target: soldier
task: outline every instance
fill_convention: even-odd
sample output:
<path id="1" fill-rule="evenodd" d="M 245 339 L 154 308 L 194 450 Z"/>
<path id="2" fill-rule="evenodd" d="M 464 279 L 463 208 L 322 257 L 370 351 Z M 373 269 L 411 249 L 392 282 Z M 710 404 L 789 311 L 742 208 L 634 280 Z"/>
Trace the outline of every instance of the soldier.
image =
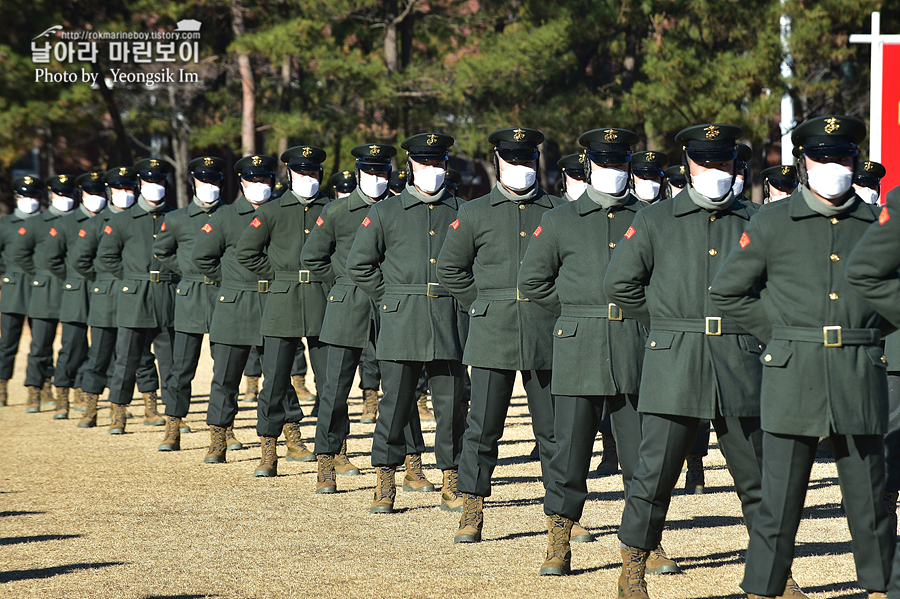
<path id="1" fill-rule="evenodd" d="M 126 408 L 131 402 L 141 359 L 152 343 L 158 364 L 163 396 L 170 402 L 175 402 L 168 385 L 172 363 L 173 325 L 176 275 L 153 255 L 153 244 L 161 230 L 165 215 L 173 210 L 165 201 L 168 175 L 174 168 L 165 160 L 143 159 L 133 166 L 138 177 L 140 194 L 135 205 L 129 210 L 113 215 L 105 226 L 97 250 L 97 258 L 104 269 L 119 279 L 118 302 L 115 370 L 109 385 L 109 398 L 113 412 L 108 434 L 125 434 Z M 161 426 L 166 422 L 157 411 L 157 394 L 152 391 L 143 394 L 145 418 L 144 425 Z"/>
<path id="2" fill-rule="evenodd" d="M 879 204 L 881 196 L 881 179 L 886 175 L 886 169 L 882 164 L 867 160 L 859 160 L 854 173 L 853 182 L 853 188 L 856 194 L 867 203 L 872 204 Z"/>
<path id="3" fill-rule="evenodd" d="M 792 165 L 781 165 L 767 168 L 761 172 L 763 179 L 763 203 L 767 204 L 788 198 L 797 187 L 796 168 Z"/>
<path id="4" fill-rule="evenodd" d="M 341 172 L 334 173 L 329 180 L 329 187 L 333 190 L 335 199 L 346 197 L 357 187 L 356 179 L 353 173 L 349 171 L 339 171 Z"/>
<path id="5" fill-rule="evenodd" d="M 219 206 L 225 161 L 220 158 L 206 156 L 195 158 L 188 165 L 193 196 L 189 204 L 166 215 L 152 246 L 153 255 L 165 266 L 180 277 L 176 290 L 174 316 L 173 363 L 167 387 L 172 392 L 166 397 L 165 414 L 166 430 L 158 451 L 179 451 L 182 420 L 189 412 L 192 390 L 191 383 L 196 373 L 204 334 L 208 333 L 218 293 L 217 282 L 203 275 L 191 260 L 195 240 Z"/>
<path id="6" fill-rule="evenodd" d="M 452 194 L 457 197 L 459 197 L 459 187 L 462 181 L 461 173 L 455 169 L 447 167 L 446 171 L 445 184 L 446 189 Z M 460 198 L 464 201 L 466 199 Z"/>
<path id="7" fill-rule="evenodd" d="M 448 149 L 455 142 L 451 136 L 424 132 L 406 139 L 400 146 L 408 152 L 408 182 L 401 195 L 372 206 L 357 233 L 347 261 L 348 276 L 374 301 L 381 318 L 376 354 L 381 367 L 383 392 L 373 440 L 372 465 L 377 469 L 378 479 L 370 511 L 374 513 L 392 513 L 396 496 L 395 472 L 406 461 L 405 490 L 435 490 L 422 473 L 421 454 L 407 456 L 404 432 L 416 407 L 416 385 L 424 367 L 431 387 L 436 419 L 435 454 L 437 465 L 445 475 L 441 506 L 446 510 L 458 510 L 463 502 L 454 489 L 464 422 L 462 410 L 462 348 L 458 326 L 459 307 L 448 291 L 437 284 L 436 263 L 446 232 L 455 220 L 460 202 L 444 188 Z M 381 146 L 354 149 L 354 155 L 359 156 L 364 149 L 377 156 Z M 360 189 L 366 190 L 367 178 L 360 181 Z"/>
<path id="8" fill-rule="evenodd" d="M 16 206 L 13 213 L 0 218 L 0 268 L 2 268 L 2 282 L 3 292 L 0 296 L 0 406 L 6 406 L 8 399 L 8 382 L 13 374 L 15 360 L 26 318 L 32 288 L 24 271 L 12 260 L 12 250 L 15 240 L 26 230 L 23 223 L 40 215 L 39 208 L 43 192 L 40 179 L 35 176 L 24 176 L 13 181 L 13 189 Z M 33 404 L 29 403 L 26 411 L 40 411 L 40 400 Z"/>
<path id="9" fill-rule="evenodd" d="M 761 434 L 759 420 L 760 343 L 742 328 L 722 318 L 709 302 L 708 289 L 727 249 L 736 243 L 754 210 L 734 196 L 736 140 L 743 132 L 738 126 L 717 123 L 689 127 L 678 133 L 675 141 L 685 147 L 684 164 L 688 179 L 686 188 L 670 201 L 654 204 L 638 212 L 610 259 L 603 287 L 608 297 L 650 331 L 643 363 L 638 409 L 642 416 L 642 440 L 618 535 L 622 545 L 623 568 L 618 584 L 620 598 L 647 598 L 644 574 L 649 553 L 659 545 L 672 492 L 703 420 L 711 420 L 741 503 L 747 528 L 752 531 L 760 495 Z"/>
<path id="10" fill-rule="evenodd" d="M 210 429 L 211 444 L 204 459 L 204 463 L 225 463 L 227 451 L 241 449 L 242 445 L 233 436 L 233 425 L 237 412 L 237 399 L 241 374 L 248 365 L 248 360 L 254 348 L 262 354 L 263 338 L 260 327 L 269 285 L 269 280 L 263 280 L 236 262 L 236 248 L 242 234 L 255 217 L 257 209 L 271 200 L 261 194 L 242 195 L 231 204 L 218 209 L 201 229 L 194 244 L 191 258 L 197 268 L 208 278 L 219 283 L 216 305 L 210 325 L 209 334 L 214 365 L 206 423 Z M 274 167 L 274 158 L 247 156 L 235 163 L 235 170 L 243 181 L 265 175 Z"/>
<path id="11" fill-rule="evenodd" d="M 616 439 L 620 440 L 618 450 L 626 496 L 630 487 L 641 438 L 641 420 L 637 410 L 639 384 L 646 330 L 605 297 L 601 286 L 610 255 L 643 205 L 628 190 L 628 175 L 633 170 L 631 147 L 639 140 L 636 134 L 625 129 L 605 128 L 585 132 L 578 140 L 586 148 L 592 184 L 577 201 L 544 213 L 525 254 L 518 278 L 518 290 L 558 318 L 554 326 L 552 392 L 555 398 L 555 426 L 556 450 L 545 476 L 546 494 L 544 502 L 549 538 L 546 560 L 540 570 L 540 575 L 562 575 L 570 571 L 570 538 L 574 524 L 580 519 L 587 496 L 587 479 L 594 442 L 606 404 L 609 410 Z M 666 558 L 661 546 L 653 549 L 647 570 L 658 573 L 679 571 L 674 562 Z M 604 356 L 598 367 L 587 371 L 577 366 L 585 355 Z M 644 165 L 655 158 L 643 155 Z M 612 186 L 604 185 L 608 178 L 615 182 Z"/>
<path id="12" fill-rule="evenodd" d="M 406 186 L 407 182 L 407 170 L 399 170 L 395 171 L 392 171 L 388 188 L 391 196 L 400 195 Z"/>
<path id="13" fill-rule="evenodd" d="M 259 382 L 262 372 L 261 360 L 259 355 L 255 346 L 252 346 L 244 371 L 244 376 L 246 379 L 246 389 L 241 399 L 248 402 L 257 401 L 259 390 Z"/>
<path id="14" fill-rule="evenodd" d="M 795 537 L 802 515 L 806 491 L 819 437 L 830 436 L 851 535 L 859 585 L 873 597 L 886 597 L 895 539 L 880 500 L 884 484 L 884 435 L 888 416 L 886 362 L 879 343 L 881 334 L 894 329 L 854 291 L 844 277 L 845 260 L 878 213 L 855 195 L 851 186 L 859 144 L 866 136 L 865 124 L 851 116 L 833 115 L 812 118 L 794 129 L 791 140 L 800 153 L 798 167 L 800 185 L 790 199 L 761 212 L 753 218 L 720 269 L 709 294 L 716 307 L 767 344 L 762 359 L 761 419 L 763 432 L 763 495 L 750 535 L 742 587 L 751 598 L 783 595 L 793 559 Z"/>
<path id="15" fill-rule="evenodd" d="M 32 338 L 26 373 L 25 385 L 28 389 L 28 412 L 39 412 L 41 404 L 53 405 L 50 383 L 53 373 L 53 343 L 56 336 L 63 284 L 46 266 L 44 254 L 48 241 L 58 234 L 59 219 L 71 213 L 74 209 L 76 191 L 74 178 L 65 174 L 46 179 L 45 184 L 50 196 L 50 205 L 40 218 L 23 222 L 14 241 L 11 256 L 13 261 L 28 275 L 25 280 L 32 288 L 27 312 L 30 323 Z M 41 392 L 44 388 L 44 398 Z"/>
<path id="16" fill-rule="evenodd" d="M 666 177 L 664 170 L 665 166 L 668 162 L 668 156 L 664 153 L 656 151 L 636 152 L 632 157 L 631 167 L 632 177 L 632 187 L 634 194 L 638 199 L 646 204 L 651 204 L 666 197 L 665 189 L 662 184 Z"/>
<path id="17" fill-rule="evenodd" d="M 676 165 L 663 170 L 666 176 L 667 186 L 667 196 L 665 197 L 671 198 L 678 194 L 686 186 L 686 179 L 684 165 Z"/>
<path id="18" fill-rule="evenodd" d="M 283 430 L 288 444 L 287 461 L 314 461 L 315 457 L 302 442 L 299 424 L 304 415 L 291 384 L 291 372 L 300 339 L 305 336 L 315 380 L 325 381 L 325 345 L 318 339 L 326 301 L 325 286 L 302 267 L 299 253 L 328 199 L 320 190 L 325 152 L 312 146 L 298 146 L 283 152 L 281 159 L 288 167 L 290 189 L 279 199 L 262 205 L 240 239 L 236 251 L 238 263 L 269 283 L 268 296 L 261 324 L 265 350 L 262 356 L 264 380 L 257 407 L 257 431 L 261 439 L 263 457 L 255 476 L 275 476 L 277 472 L 276 439 Z M 272 157 L 257 156 L 248 158 L 257 171 L 244 171 L 241 176 L 245 195 L 252 203 L 259 197 L 268 197 L 273 180 L 275 161 Z"/>
<path id="19" fill-rule="evenodd" d="M 580 198 L 584 193 L 588 187 L 586 171 L 584 163 L 585 157 L 583 153 L 568 154 L 557 161 L 557 165 L 560 169 L 561 177 L 561 190 L 564 195 L 564 199 L 574 201 Z"/>
<path id="20" fill-rule="evenodd" d="M 51 230 L 45 243 L 44 258 L 47 268 L 59 279 L 63 286 L 60 308 L 60 321 L 62 325 L 61 345 L 54 374 L 54 383 L 57 388 L 57 409 L 54 419 L 68 419 L 70 388 L 76 388 L 76 396 L 82 394 L 82 379 L 89 347 L 87 334 L 88 326 L 89 296 L 88 281 L 74 269 L 74 247 L 80 239 L 79 234 L 87 225 L 87 221 L 97 215 L 106 206 L 106 195 L 102 172 L 94 171 L 79 176 L 74 183 L 81 206 L 58 220 L 58 224 Z"/>
<path id="21" fill-rule="evenodd" d="M 520 128 L 497 130 L 488 137 L 494 147 L 494 164 L 499 181 L 489 194 L 460 206 L 458 219 L 452 223 L 439 258 L 437 273 L 440 282 L 469 312 L 469 330 L 463 362 L 471 366 L 471 404 L 459 467 L 458 490 L 464 494 L 464 507 L 454 542 L 479 542 L 483 526 L 483 500 L 491 494 L 490 478 L 497 462 L 499 440 L 502 435 L 517 370 L 522 374 L 535 436 L 538 443 L 542 472 L 546 474 L 555 448 L 553 429 L 553 400 L 550 390 L 551 377 L 553 316 L 517 292 L 516 283 L 519 264 L 543 214 L 564 202 L 540 189 L 536 179 L 539 156 L 538 146 L 545 138 L 539 130 Z"/>
<path id="22" fill-rule="evenodd" d="M 380 375 L 374 349 L 380 319 L 373 302 L 347 275 L 347 258 L 368 209 L 383 196 L 370 197 L 358 186 L 351 194 L 328 204 L 323 211 L 301 254 L 302 263 L 318 278 L 331 286 L 320 338 L 328 347 L 326 379 L 320 393 L 320 413 L 317 418 L 315 447 L 319 466 L 315 493 L 332 493 L 336 491 L 335 474 L 354 475 L 360 472 L 347 458 L 346 436 L 350 433 L 347 400 L 357 366 L 365 396 L 363 422 L 369 417 L 373 423 L 377 412 L 377 391 Z M 391 157 L 397 152 L 391 145 L 365 144 L 357 151 L 358 169 L 387 175 Z M 425 449 L 419 422 L 413 418 L 404 432 L 407 455 L 420 455 Z M 372 352 L 371 365 L 367 371 L 360 359 L 368 351 Z M 374 145 L 380 149 L 374 157 L 370 149 Z M 415 479 L 416 488 L 423 486 Z"/>

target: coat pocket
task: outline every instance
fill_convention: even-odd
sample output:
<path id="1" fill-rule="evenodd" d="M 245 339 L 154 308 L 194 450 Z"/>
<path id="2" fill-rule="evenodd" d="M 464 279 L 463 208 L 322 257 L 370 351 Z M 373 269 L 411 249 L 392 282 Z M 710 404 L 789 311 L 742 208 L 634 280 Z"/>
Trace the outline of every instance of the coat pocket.
<path id="1" fill-rule="evenodd" d="M 176 287 L 176 296 L 181 297 L 187 297 L 190 293 L 192 286 L 190 282 L 183 281 Z"/>
<path id="2" fill-rule="evenodd" d="M 347 294 L 347 290 L 340 288 L 332 288 L 328 296 L 328 302 L 333 303 L 343 302 Z"/>
<path id="3" fill-rule="evenodd" d="M 95 281 L 91 289 L 91 293 L 96 294 L 108 294 L 112 283 L 111 281 Z"/>
<path id="4" fill-rule="evenodd" d="M 471 305 L 469 312 L 470 316 L 477 317 L 483 316 L 485 315 L 489 305 L 489 301 L 476 299 Z"/>
<path id="5" fill-rule="evenodd" d="M 76 291 L 81 290 L 83 285 L 83 281 L 79 280 L 73 280 L 64 283 L 63 287 L 63 291 Z"/>
<path id="6" fill-rule="evenodd" d="M 887 360 L 880 347 L 872 346 L 865 346 L 864 350 L 872 363 L 877 367 L 886 369 L 888 365 Z"/>
<path id="7" fill-rule="evenodd" d="M 124 280 L 121 288 L 122 293 L 129 294 L 133 294 L 137 293 L 138 287 L 138 282 L 129 280 Z"/>
<path id="8" fill-rule="evenodd" d="M 32 282 L 32 287 L 46 287 L 49 283 L 50 276 L 45 275 L 34 275 Z"/>
<path id="9" fill-rule="evenodd" d="M 17 278 L 8 276 L 4 276 L 3 278 L 2 276 L 2 283 L 5 285 L 14 285 L 18 283 L 18 282 Z"/>
<path id="10" fill-rule="evenodd" d="M 651 331 L 645 344 L 645 348 L 653 350 L 663 350 L 670 349 L 673 343 L 675 337 L 675 333 L 670 331 Z"/>
<path id="11" fill-rule="evenodd" d="M 743 350 L 755 354 L 760 354 L 763 348 L 763 346 L 758 339 L 751 335 L 739 335 L 740 344 Z"/>
<path id="12" fill-rule="evenodd" d="M 381 309 L 382 313 L 387 313 L 396 312 L 399 308 L 401 302 L 401 298 L 384 297 L 382 303 Z"/>
<path id="13" fill-rule="evenodd" d="M 557 321 L 556 325 L 555 334 L 555 338 L 566 338 L 575 336 L 578 325 L 578 321 Z"/>
<path id="14" fill-rule="evenodd" d="M 760 356 L 760 360 L 763 365 L 769 367 L 785 367 L 792 355 L 792 350 L 787 347 L 774 344 L 769 344 L 766 348 L 765 353 Z"/>
<path id="15" fill-rule="evenodd" d="M 220 289 L 219 295 L 217 301 L 221 303 L 234 303 L 238 296 L 238 291 L 234 290 L 226 289 Z"/>
<path id="16" fill-rule="evenodd" d="M 293 283 L 290 281 L 278 280 L 274 280 L 269 283 L 268 291 L 270 294 L 275 293 L 287 293 L 291 287 Z"/>

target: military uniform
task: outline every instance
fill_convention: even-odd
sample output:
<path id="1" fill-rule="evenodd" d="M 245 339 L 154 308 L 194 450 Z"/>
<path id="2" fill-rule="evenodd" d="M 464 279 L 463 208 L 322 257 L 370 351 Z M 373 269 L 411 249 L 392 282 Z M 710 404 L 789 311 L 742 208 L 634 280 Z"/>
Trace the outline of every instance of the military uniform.
<path id="1" fill-rule="evenodd" d="M 25 322 L 32 286 L 27 284 L 28 277 L 23 269 L 18 266 L 12 258 L 12 250 L 15 240 L 21 235 L 20 231 L 24 230 L 23 223 L 40 215 L 38 202 L 43 193 L 41 183 L 36 177 L 26 176 L 16 180 L 13 186 L 16 196 L 21 199 L 22 206 L 33 211 L 25 212 L 17 206 L 13 213 L 0 218 L 0 270 L 2 270 L 2 285 L 3 291 L 0 295 L 0 405 L 6 405 L 8 380 L 12 378 L 15 360 Z M 39 401 L 27 409 L 39 409 Z"/>
<path id="2" fill-rule="evenodd" d="M 141 181 L 141 194 L 136 204 L 129 209 L 111 217 L 106 225 L 97 250 L 97 257 L 104 269 L 111 273 L 119 280 L 112 289 L 118 288 L 117 333 L 115 371 L 109 385 L 109 399 L 113 406 L 113 420 L 109 430 L 110 434 L 123 434 L 125 429 L 125 406 L 131 403 L 138 368 L 143 354 L 152 342 L 160 372 L 162 394 L 167 401 L 175 401 L 168 390 L 169 375 L 172 365 L 172 351 L 176 275 L 153 255 L 152 246 L 161 230 L 165 215 L 174 210 L 160 197 L 149 201 L 146 194 L 162 185 L 172 168 L 167 162 L 153 159 L 138 161 L 134 168 Z M 164 421 L 156 411 L 156 397 L 153 393 L 145 395 L 145 425 L 164 425 Z"/>
<path id="3" fill-rule="evenodd" d="M 553 426 L 553 399 L 550 391 L 554 316 L 518 293 L 516 282 L 521 259 L 544 213 L 564 202 L 547 194 L 535 183 L 517 195 L 500 180 L 490 194 L 460 205 L 458 219 L 452 223 L 438 261 L 437 275 L 440 283 L 453 294 L 469 314 L 469 328 L 462 362 L 471 366 L 471 403 L 459 466 L 459 491 L 467 495 L 462 519 L 479 530 L 456 535 L 460 542 L 478 541 L 481 535 L 483 498 L 491 495 L 490 479 L 497 462 L 498 443 L 502 435 L 517 370 L 522 374 L 535 436 L 538 442 L 542 472 L 546 472 L 555 449 Z M 517 128 L 495 131 L 488 139 L 496 147 L 494 160 L 524 166 L 538 158 L 537 146 L 544 138 L 537 130 Z M 527 173 L 522 183 L 528 183 Z"/>
<path id="4" fill-rule="evenodd" d="M 48 269 L 61 281 L 63 286 L 59 319 L 62 324 L 62 342 L 54 375 L 54 383 L 57 388 L 57 411 L 55 418 L 68 418 L 69 388 L 80 389 L 88 351 L 88 328 L 89 298 L 88 281 L 74 269 L 74 248 L 80 239 L 79 234 L 95 214 L 83 204 L 61 219 L 46 242 L 44 257 Z M 103 172 L 94 172 L 82 174 L 75 180 L 82 197 L 99 197 L 103 205 L 92 207 L 102 209 L 105 204 L 105 188 L 102 180 Z"/>
<path id="5" fill-rule="evenodd" d="M 633 597 L 647 596 L 634 592 L 643 582 L 632 579 L 653 548 L 659 545 L 672 491 L 703 419 L 712 421 L 741 503 L 747 527 L 751 532 L 760 497 L 761 474 L 760 461 L 762 433 L 759 428 L 760 343 L 747 331 L 722 317 L 708 299 L 708 289 L 726 254 L 737 241 L 755 210 L 735 198 L 725 171 L 716 171 L 718 197 L 701 195 L 692 182 L 670 201 L 653 204 L 638 212 L 610 259 L 603 287 L 610 300 L 650 330 L 644 357 L 638 408 L 642 415 L 642 437 L 639 456 L 618 534 L 623 546 L 623 572 L 619 582 L 620 593 Z M 687 147 L 686 172 L 688 159 L 701 163 L 735 160 L 735 140 L 741 133 L 740 128 L 720 123 L 686 128 L 675 139 Z"/>
<path id="6" fill-rule="evenodd" d="M 676 165 L 665 169 L 664 172 L 666 177 L 667 187 L 667 192 L 666 197 L 670 198 L 673 197 L 685 187 L 686 181 L 685 169 L 684 165 Z"/>
<path id="7" fill-rule="evenodd" d="M 767 168 L 760 173 L 763 178 L 763 205 L 765 206 L 772 202 L 788 198 L 797 186 L 796 171 L 796 167 L 792 165 L 781 165 Z"/>
<path id="8" fill-rule="evenodd" d="M 347 260 L 347 275 L 374 301 L 382 319 L 375 352 L 381 367 L 383 393 L 373 440 L 372 465 L 378 469 L 379 480 L 373 511 L 382 506 L 393 510 L 394 474 L 406 457 L 406 443 L 403 431 L 409 423 L 412 410 L 416 409 L 416 387 L 423 368 L 428 375 L 437 422 L 435 441 L 435 460 L 448 481 L 457 468 L 464 423 L 462 408 L 462 342 L 458 325 L 460 311 L 456 300 L 437 283 L 436 262 L 446 233 L 455 220 L 461 202 L 443 187 L 444 172 L 425 183 L 426 170 L 418 174 L 408 170 L 410 180 L 401 194 L 376 203 L 362 222 Z M 410 160 L 427 166 L 422 168 L 443 170 L 453 137 L 431 133 L 410 137 L 400 145 L 407 150 Z M 454 495 L 441 501 L 450 508 L 459 508 L 462 502 Z"/>
<path id="9" fill-rule="evenodd" d="M 886 591 L 893 548 L 893 535 L 880 500 L 884 482 L 883 436 L 888 418 L 886 364 L 879 342 L 882 329 L 893 330 L 851 287 L 844 277 L 845 260 L 878 213 L 853 194 L 848 177 L 846 190 L 828 205 L 802 183 L 789 199 L 761 212 L 750 223 L 716 276 L 710 295 L 716 307 L 767 344 L 760 360 L 763 367 L 761 398 L 764 473 L 762 503 L 751 530 L 742 587 L 749 593 L 770 597 L 781 594 L 791 566 L 795 536 L 802 514 L 805 496 L 819 436 L 830 436 L 852 537 L 859 584 L 870 593 Z M 801 153 L 801 168 L 808 159 L 854 156 L 865 133 L 864 123 L 851 117 L 833 116 L 813 118 L 793 130 L 792 140 Z"/>
<path id="10" fill-rule="evenodd" d="M 195 193 L 189 205 L 166 214 L 152 247 L 153 255 L 166 267 L 180 277 L 175 292 L 174 319 L 173 362 L 168 383 L 171 392 L 165 406 L 166 434 L 160 449 L 164 451 L 180 447 L 181 420 L 188 415 L 192 392 L 191 383 L 196 373 L 204 334 L 208 333 L 218 294 L 217 282 L 203 275 L 191 260 L 195 239 L 201 234 L 219 205 L 218 189 L 222 184 L 225 162 L 220 158 L 206 156 L 194 159 L 188 165 Z M 208 188 L 210 195 L 200 198 L 197 193 L 207 193 Z M 207 184 L 198 188 L 196 181 Z"/>
<path id="11" fill-rule="evenodd" d="M 75 185 L 74 178 L 64 174 L 49 178 L 45 183 L 48 190 L 55 196 L 49 208 L 38 218 L 24 222 L 13 245 L 12 258 L 28 275 L 24 281 L 32 286 L 27 313 L 31 327 L 32 339 L 26 372 L 25 386 L 29 388 L 29 397 L 37 397 L 39 390 L 53 377 L 53 345 L 58 325 L 63 283 L 49 269 L 45 261 L 44 253 L 49 240 L 58 235 L 59 220 L 72 212 L 74 205 Z"/>
<path id="12" fill-rule="evenodd" d="M 634 152 L 631 165 L 632 177 L 632 189 L 635 197 L 647 205 L 666 198 L 666 191 L 663 185 L 666 176 L 664 170 L 669 161 L 666 153 L 655 151 Z"/>
<path id="13" fill-rule="evenodd" d="M 348 196 L 357 186 L 356 179 L 353 172 L 347 171 L 340 171 L 335 173 L 330 177 L 328 186 L 330 198 L 337 199 Z"/>
<path id="14" fill-rule="evenodd" d="M 589 176 L 584 163 L 586 159 L 584 152 L 567 155 L 557 161 L 557 165 L 560 169 L 560 185 L 561 197 L 570 201 L 575 201 L 582 195 L 589 184 L 588 181 Z"/>
<path id="15" fill-rule="evenodd" d="M 865 201 L 870 204 L 884 204 L 881 192 L 881 180 L 886 174 L 886 169 L 882 164 L 869 160 L 858 160 L 853 177 L 853 187 L 857 194 Z"/>

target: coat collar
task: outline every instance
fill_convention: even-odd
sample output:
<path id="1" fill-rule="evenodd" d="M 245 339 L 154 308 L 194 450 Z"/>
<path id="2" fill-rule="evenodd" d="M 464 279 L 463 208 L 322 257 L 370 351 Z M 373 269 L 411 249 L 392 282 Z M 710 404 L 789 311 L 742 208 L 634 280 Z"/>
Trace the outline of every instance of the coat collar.
<path id="1" fill-rule="evenodd" d="M 370 205 L 363 199 L 359 188 L 356 188 L 350 195 L 342 199 L 346 200 L 348 206 L 348 210 L 352 212 L 358 210 L 365 208 L 366 209 L 370 208 Z"/>
<path id="2" fill-rule="evenodd" d="M 786 201 L 789 202 L 789 214 L 793 220 L 798 220 L 811 217 L 821 217 L 822 215 L 812 210 L 807 204 L 801 192 L 799 186 Z M 857 197 L 856 200 L 852 206 L 837 217 L 852 217 L 865 222 L 874 222 L 878 216 L 874 208 Z"/>
<path id="3" fill-rule="evenodd" d="M 702 208 L 692 201 L 686 188 L 670 200 L 662 200 L 672 202 L 673 214 L 676 218 L 695 212 L 703 210 Z M 755 211 L 738 198 L 735 198 L 729 207 L 719 213 L 726 214 L 730 213 L 743 219 L 749 221 Z"/>
<path id="4" fill-rule="evenodd" d="M 549 208 L 553 208 L 554 207 L 549 195 L 542 189 L 538 188 L 536 196 L 533 199 L 522 202 L 526 204 L 530 203 Z M 496 206 L 506 201 L 513 203 L 500 192 L 496 184 L 489 194 L 491 206 Z"/>
<path id="5" fill-rule="evenodd" d="M 604 208 L 595 202 L 585 193 L 575 201 L 576 210 L 580 216 L 584 216 Z M 615 210 L 627 210 L 636 212 L 643 207 L 642 203 L 633 195 L 629 195 L 629 197 L 624 204 L 615 208 Z"/>
<path id="6" fill-rule="evenodd" d="M 400 202 L 404 209 L 408 209 L 416 205 L 423 203 L 409 192 L 407 188 L 404 188 L 400 195 Z M 455 197 L 445 188 L 444 188 L 439 199 L 433 203 L 446 205 L 455 209 L 458 208 L 458 202 Z"/>
<path id="7" fill-rule="evenodd" d="M 280 199 L 281 206 L 296 205 L 301 204 L 300 200 L 292 190 L 287 190 Z M 323 205 L 327 203 L 331 200 L 320 191 L 305 205 L 311 205 L 316 204 Z"/>
<path id="8" fill-rule="evenodd" d="M 235 201 L 235 205 L 237 210 L 239 214 L 244 215 L 255 211 L 253 206 L 242 194 Z"/>
<path id="9" fill-rule="evenodd" d="M 140 217 L 149 215 L 150 213 L 145 210 L 136 202 L 131 207 L 125 210 L 130 212 L 133 218 L 135 219 Z M 166 214 L 174 210 L 169 204 L 165 204 L 162 209 L 154 214 Z"/>

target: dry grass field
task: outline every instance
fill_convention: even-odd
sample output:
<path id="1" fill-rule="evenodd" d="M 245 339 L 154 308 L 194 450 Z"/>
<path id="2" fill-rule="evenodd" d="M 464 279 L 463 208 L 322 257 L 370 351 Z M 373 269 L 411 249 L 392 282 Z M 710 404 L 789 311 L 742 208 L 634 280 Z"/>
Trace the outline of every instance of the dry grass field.
<path id="1" fill-rule="evenodd" d="M 367 512 L 375 477 L 368 458 L 374 425 L 359 424 L 361 402 L 356 391 L 351 398 L 350 458 L 364 470 L 359 477 L 339 477 L 338 495 L 314 495 L 315 463 L 279 462 L 279 477 L 259 480 L 251 476 L 259 457 L 255 405 L 242 402 L 235 430 L 248 449 L 229 453 L 226 465 L 202 464 L 208 439 L 204 420 L 212 364 L 205 350 L 194 386 L 194 402 L 187 420 L 194 432 L 183 436 L 181 452 L 158 453 L 163 428 L 141 426 L 139 399 L 124 436 L 107 435 L 108 410 L 102 410 L 98 429 L 76 429 L 75 420 L 53 420 L 51 413 L 25 414 L 24 370 L 28 340 L 24 338 L 10 390 L 10 405 L 0 410 L 0 598 L 241 598 L 356 599 L 457 597 L 520 598 L 615 597 L 619 563 L 616 532 L 623 505 L 621 477 L 590 478 L 590 498 L 581 523 L 596 535 L 596 543 L 573 545 L 573 575 L 561 578 L 537 577 L 546 543 L 539 464 L 526 458 L 533 447 L 525 399 L 519 384 L 502 442 L 493 495 L 486 503 L 484 541 L 473 545 L 453 545 L 459 515 L 438 511 L 439 494 L 398 493 L 395 515 L 373 515 Z M 713 436 L 713 447 L 706 461 L 707 494 L 689 496 L 676 491 L 663 544 L 684 570 L 682 574 L 649 578 L 649 593 L 656 598 L 740 598 L 746 536 L 736 495 Z M 857 585 L 834 463 L 822 460 L 815 465 L 793 571 L 798 581 L 812 597 L 865 597 Z M 423 457 L 430 480 L 440 483 L 432 452 Z M 314 437 L 315 419 L 307 417 L 302 426 L 305 441 Z M 429 447 L 433 442 L 433 428 L 425 436 Z"/>

